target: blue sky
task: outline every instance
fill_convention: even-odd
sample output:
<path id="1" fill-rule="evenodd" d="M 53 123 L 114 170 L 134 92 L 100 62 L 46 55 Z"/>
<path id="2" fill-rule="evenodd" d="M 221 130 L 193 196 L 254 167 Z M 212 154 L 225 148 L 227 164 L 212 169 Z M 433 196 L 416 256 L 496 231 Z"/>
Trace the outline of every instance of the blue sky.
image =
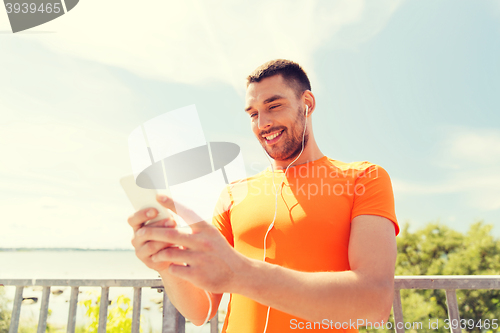
<path id="1" fill-rule="evenodd" d="M 466 231 L 471 223 L 480 219 L 495 226 L 492 233 L 500 237 L 500 4 L 496 1 L 291 1 L 237 3 L 229 1 L 205 2 L 150 1 L 148 6 L 137 6 L 137 2 L 84 0 L 69 13 L 51 22 L 24 32 L 11 34 L 6 12 L 0 12 L 0 202 L 2 229 L 0 247 L 30 247 L 130 248 L 131 233 L 125 219 L 133 211 L 118 183 L 120 177 L 131 172 L 127 143 L 128 134 L 142 123 L 165 112 L 195 103 L 208 141 L 231 141 L 241 145 L 248 175 L 263 170 L 268 162 L 250 130 L 250 120 L 244 112 L 245 76 L 261 63 L 274 58 L 286 58 L 299 62 L 309 74 L 317 104 L 313 119 L 313 126 L 319 146 L 331 158 L 348 162 L 366 160 L 383 166 L 390 173 L 395 193 L 396 212 L 400 225 L 409 222 L 412 230 L 437 220 L 459 231 Z"/>

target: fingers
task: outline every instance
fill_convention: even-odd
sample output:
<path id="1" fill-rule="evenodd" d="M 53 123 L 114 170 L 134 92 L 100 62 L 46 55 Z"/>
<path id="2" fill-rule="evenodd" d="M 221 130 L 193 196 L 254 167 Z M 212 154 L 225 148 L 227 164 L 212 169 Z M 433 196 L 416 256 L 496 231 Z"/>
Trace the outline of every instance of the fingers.
<path id="1" fill-rule="evenodd" d="M 170 228 L 174 228 L 176 225 L 175 220 L 172 218 L 169 218 L 161 220 L 150 223 L 147 226 L 143 226 L 138 228 L 134 231 L 134 235 L 132 239 L 132 245 L 136 248 L 143 246 L 146 243 L 153 240 L 148 238 L 143 235 L 143 231 L 139 232 L 139 230 L 143 229 L 147 229 Z"/>
<path id="2" fill-rule="evenodd" d="M 164 249 L 167 248 L 173 245 L 161 242 L 146 242 L 146 243 L 138 247 L 136 247 L 135 251 L 137 258 L 147 264 L 149 266 L 148 264 L 152 262 L 151 260 L 151 256 Z"/>
<path id="3" fill-rule="evenodd" d="M 171 211 L 176 212 L 176 208 L 174 202 L 170 196 L 163 194 L 157 194 L 156 196 L 156 200 L 164 207 L 171 210 Z"/>
<path id="4" fill-rule="evenodd" d="M 151 256 L 152 262 L 159 262 L 163 261 L 170 262 L 185 263 L 189 265 L 194 265 L 200 256 L 187 249 L 182 249 L 175 247 L 171 247 L 162 249 Z"/>
<path id="5" fill-rule="evenodd" d="M 182 218 L 188 225 L 192 225 L 199 222 L 204 220 L 194 211 L 190 208 L 175 200 L 171 197 L 167 195 L 161 194 L 157 194 L 157 201 L 163 206 L 169 209 L 174 212 Z M 205 223 L 198 226 L 202 227 L 207 225 L 206 221 Z"/>
<path id="6" fill-rule="evenodd" d="M 190 226 L 194 233 L 195 232 L 200 232 L 201 230 L 212 229 L 216 230 L 216 228 L 211 224 L 203 220 L 200 221 L 195 223 L 190 224 Z"/>
<path id="7" fill-rule="evenodd" d="M 176 222 L 174 218 L 172 217 L 168 217 L 168 218 L 160 220 L 153 222 L 147 224 L 147 227 L 167 227 L 171 228 L 176 226 Z"/>
<path id="8" fill-rule="evenodd" d="M 128 221 L 129 225 L 133 228 L 134 232 L 135 232 L 144 225 L 145 222 L 152 219 L 157 216 L 158 212 L 155 208 L 147 208 L 135 212 L 133 215 L 129 216 Z"/>
<path id="9" fill-rule="evenodd" d="M 189 248 L 200 248 L 205 242 L 200 242 L 199 237 L 190 233 L 190 230 L 183 230 L 187 228 L 154 228 L 144 227 L 136 231 L 133 242 L 140 244 L 144 243 L 148 241 L 156 241 L 174 244 L 183 246 Z"/>

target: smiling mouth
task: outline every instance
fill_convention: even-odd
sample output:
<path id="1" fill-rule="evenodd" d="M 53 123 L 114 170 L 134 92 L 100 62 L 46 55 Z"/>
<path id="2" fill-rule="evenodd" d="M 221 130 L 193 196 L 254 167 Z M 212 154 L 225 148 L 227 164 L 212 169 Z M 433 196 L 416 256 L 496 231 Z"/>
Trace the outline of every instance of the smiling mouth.
<path id="1" fill-rule="evenodd" d="M 264 136 L 265 139 L 267 144 L 271 144 L 277 141 L 281 136 L 284 131 L 285 130 L 282 130 L 280 131 L 268 136 Z"/>

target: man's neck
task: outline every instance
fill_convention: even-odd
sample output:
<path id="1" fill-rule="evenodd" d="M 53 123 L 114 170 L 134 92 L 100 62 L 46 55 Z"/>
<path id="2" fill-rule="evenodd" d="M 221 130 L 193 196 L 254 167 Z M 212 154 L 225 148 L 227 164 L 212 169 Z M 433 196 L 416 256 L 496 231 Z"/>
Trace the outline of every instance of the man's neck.
<path id="1" fill-rule="evenodd" d="M 318 146 L 317 146 L 315 142 L 309 142 L 309 143 L 300 156 L 295 162 L 294 160 L 298 157 L 296 156 L 287 160 L 273 160 L 272 162 L 274 170 L 285 170 L 290 164 L 290 167 L 307 163 L 317 160 L 325 156 L 320 150 Z"/>

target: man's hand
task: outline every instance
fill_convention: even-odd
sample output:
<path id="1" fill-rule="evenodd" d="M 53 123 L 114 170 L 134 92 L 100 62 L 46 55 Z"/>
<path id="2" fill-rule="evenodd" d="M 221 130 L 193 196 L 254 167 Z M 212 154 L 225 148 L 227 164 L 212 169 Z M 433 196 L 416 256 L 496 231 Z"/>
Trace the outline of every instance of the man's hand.
<path id="1" fill-rule="evenodd" d="M 129 225 L 133 228 L 134 236 L 132 240 L 132 244 L 135 249 L 136 255 L 146 266 L 159 272 L 167 270 L 171 262 L 153 262 L 150 257 L 163 249 L 174 246 L 173 244 L 159 241 L 150 241 L 143 238 L 139 239 L 137 236 L 137 232 L 143 228 L 174 228 L 176 225 L 174 213 L 170 212 L 171 218 L 169 218 L 151 223 L 146 226 L 145 223 L 149 220 L 154 219 L 158 213 L 155 208 L 148 208 L 138 211 L 129 217 L 128 220 Z"/>
<path id="2" fill-rule="evenodd" d="M 215 227 L 199 218 L 192 210 L 182 207 L 179 211 L 183 212 L 182 218 L 186 221 L 201 221 L 190 225 L 192 233 L 187 232 L 181 228 L 173 228 L 172 222 L 179 216 L 172 212 L 173 219 L 156 222 L 161 226 L 168 224 L 169 228 L 162 228 L 146 226 L 140 227 L 144 222 L 153 217 L 146 217 L 147 210 L 139 211 L 129 219 L 129 223 L 134 227 L 135 235 L 132 243 L 136 249 L 137 256 L 149 267 L 173 275 L 190 282 L 200 288 L 215 293 L 231 292 L 235 289 L 237 279 L 235 277 L 247 260 L 244 256 L 236 252 Z M 172 197 L 162 196 L 157 199 L 164 207 L 172 209 L 181 207 L 177 202 L 174 207 Z M 176 244 L 181 247 L 175 247 L 171 245 Z"/>
<path id="3" fill-rule="evenodd" d="M 150 268 L 159 272 L 162 278 L 165 290 L 170 300 L 183 316 L 190 319 L 197 326 L 205 322 L 209 305 L 205 291 L 197 285 L 192 277 L 181 274 L 171 274 L 172 266 L 190 268 L 197 267 L 196 272 L 201 276 L 210 276 L 207 272 L 201 270 L 199 266 L 190 260 L 182 260 L 182 258 L 166 258 L 166 251 L 172 250 L 193 253 L 190 248 L 184 247 L 187 243 L 168 236 L 169 232 L 178 236 L 179 240 L 183 237 L 192 236 L 195 229 L 199 233 L 203 233 L 201 229 L 208 229 L 199 227 L 193 229 L 189 226 L 181 227 L 180 216 L 173 212 L 176 208 L 172 199 L 168 197 L 158 195 L 157 200 L 161 205 L 169 210 L 170 218 L 145 225 L 147 221 L 155 218 L 158 212 L 153 208 L 141 210 L 129 217 L 128 222 L 134 230 L 134 235 L 132 243 L 136 251 L 136 256 Z M 177 204 L 177 208 L 182 208 L 182 219 L 189 224 L 202 220 L 193 211 Z M 211 293 L 212 311 L 210 317 L 214 316 L 217 311 L 222 295 Z M 226 243 L 232 249 L 216 228 L 203 222 L 205 226 Z M 216 269 L 208 263 L 202 267 L 210 271 Z"/>

